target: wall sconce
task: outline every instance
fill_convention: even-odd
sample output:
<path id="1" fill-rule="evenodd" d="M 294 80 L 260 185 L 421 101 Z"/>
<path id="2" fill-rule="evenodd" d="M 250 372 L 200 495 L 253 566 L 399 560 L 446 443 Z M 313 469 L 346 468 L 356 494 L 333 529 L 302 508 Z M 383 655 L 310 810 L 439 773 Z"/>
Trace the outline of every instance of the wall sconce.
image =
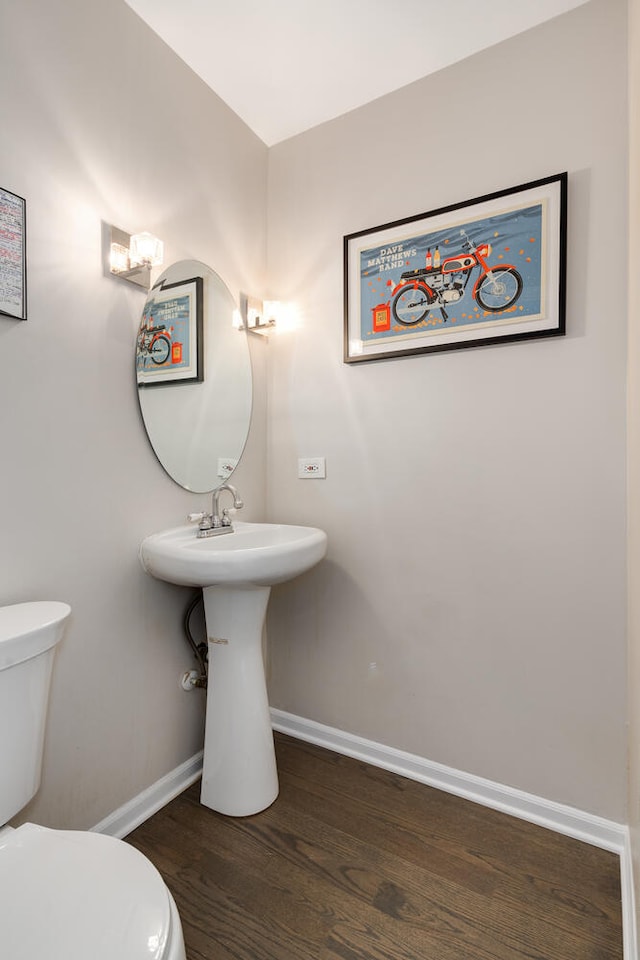
<path id="1" fill-rule="evenodd" d="M 108 225 L 109 236 L 108 257 L 108 268 L 110 274 L 135 284 L 146 290 L 150 289 L 151 268 L 163 264 L 163 242 L 148 232 L 131 235 L 115 227 Z"/>
<path id="2" fill-rule="evenodd" d="M 240 308 L 244 329 L 256 334 L 267 335 L 275 329 L 279 303 L 275 301 L 261 301 L 240 293 Z"/>

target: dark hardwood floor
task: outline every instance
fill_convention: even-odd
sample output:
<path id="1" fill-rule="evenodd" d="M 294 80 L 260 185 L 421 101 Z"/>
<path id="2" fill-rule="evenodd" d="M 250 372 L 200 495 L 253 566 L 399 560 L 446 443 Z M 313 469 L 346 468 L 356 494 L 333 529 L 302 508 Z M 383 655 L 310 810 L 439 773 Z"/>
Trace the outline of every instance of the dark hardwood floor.
<path id="1" fill-rule="evenodd" d="M 613 854 L 359 762 L 282 735 L 275 735 L 281 788 L 279 798 L 268 810 L 249 818 L 225 818 L 199 804 L 199 782 L 165 807 L 126 838 L 155 863 L 173 893 L 182 917 L 188 960 L 622 960 L 619 858 Z"/>

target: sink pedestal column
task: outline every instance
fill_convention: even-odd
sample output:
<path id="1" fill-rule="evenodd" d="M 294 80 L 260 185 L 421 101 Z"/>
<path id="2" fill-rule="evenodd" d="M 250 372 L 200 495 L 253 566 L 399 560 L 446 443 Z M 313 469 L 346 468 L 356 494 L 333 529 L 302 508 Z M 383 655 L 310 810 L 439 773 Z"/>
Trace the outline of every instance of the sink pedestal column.
<path id="1" fill-rule="evenodd" d="M 203 589 L 209 656 L 204 755 L 201 802 L 215 811 L 232 816 L 252 815 L 268 807 L 277 797 L 279 788 L 262 650 L 262 633 L 271 587 L 249 587 L 210 586 Z"/>

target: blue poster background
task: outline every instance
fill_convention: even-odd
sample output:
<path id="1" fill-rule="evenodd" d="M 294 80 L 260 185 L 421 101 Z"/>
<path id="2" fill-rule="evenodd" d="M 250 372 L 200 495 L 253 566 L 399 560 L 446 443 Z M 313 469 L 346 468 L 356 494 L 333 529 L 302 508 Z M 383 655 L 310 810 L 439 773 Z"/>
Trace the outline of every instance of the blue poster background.
<path id="1" fill-rule="evenodd" d="M 190 298 L 187 294 L 165 299 L 148 301 L 145 306 L 142 318 L 142 324 L 152 325 L 156 329 L 161 326 L 165 328 L 163 332 L 168 336 L 171 343 L 182 343 L 182 360 L 178 363 L 172 363 L 171 352 L 166 363 L 161 365 L 161 369 L 169 366 L 176 371 L 185 368 L 189 368 L 191 364 L 190 311 Z M 144 364 L 144 358 L 137 356 L 138 364 Z"/>
<path id="2" fill-rule="evenodd" d="M 487 324 L 507 316 L 515 321 L 540 316 L 542 308 L 542 243 L 544 223 L 543 203 L 461 223 L 423 234 L 361 250 L 360 255 L 361 338 L 368 342 L 390 338 L 424 336 L 426 327 L 433 329 Z M 392 302 L 394 287 L 401 283 L 401 274 L 406 271 L 424 268 L 428 250 L 433 256 L 437 247 L 442 261 L 466 252 L 463 247 L 464 234 L 476 245 L 490 243 L 493 251 L 486 259 L 490 268 L 510 263 L 523 279 L 523 291 L 513 307 L 499 313 L 486 314 L 477 304 L 472 294 L 481 270 L 480 266 L 474 267 L 462 298 L 454 304 L 447 305 L 448 318 L 446 322 L 436 304 L 423 322 L 415 327 L 400 326 L 391 314 L 391 329 L 374 332 L 372 326 L 373 307 Z"/>

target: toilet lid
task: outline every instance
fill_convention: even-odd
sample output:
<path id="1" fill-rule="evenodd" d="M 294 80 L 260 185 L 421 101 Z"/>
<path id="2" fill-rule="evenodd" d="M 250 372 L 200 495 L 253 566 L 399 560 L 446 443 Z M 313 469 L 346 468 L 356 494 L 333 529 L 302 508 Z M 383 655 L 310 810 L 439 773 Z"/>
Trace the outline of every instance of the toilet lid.
<path id="1" fill-rule="evenodd" d="M 31 824 L 26 824 L 0 837 L 0 954 L 13 960 L 115 960 L 160 960 L 170 939 L 171 917 L 168 891 L 158 871 L 139 851 L 123 842 L 100 834 L 76 831 L 57 831 Z"/>

